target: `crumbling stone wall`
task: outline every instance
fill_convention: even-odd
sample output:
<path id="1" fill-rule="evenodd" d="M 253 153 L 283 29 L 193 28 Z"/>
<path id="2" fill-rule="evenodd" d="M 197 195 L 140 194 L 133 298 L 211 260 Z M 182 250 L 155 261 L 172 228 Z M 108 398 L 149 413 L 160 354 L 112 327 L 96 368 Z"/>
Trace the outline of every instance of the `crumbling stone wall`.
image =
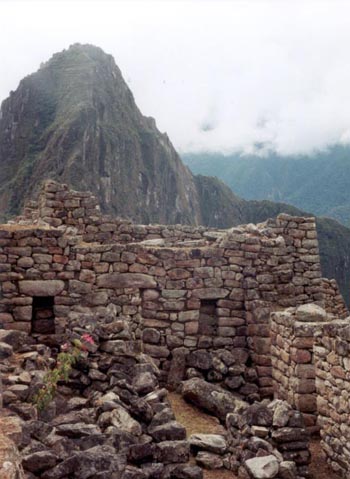
<path id="1" fill-rule="evenodd" d="M 4 380 L 3 400 L 5 417 L 0 417 L 0 429 L 5 428 L 8 436 L 16 443 L 20 452 L 0 435 L 0 478 L 5 479 L 16 479 L 40 477 L 44 479 L 67 478 L 77 479 L 98 477 L 107 478 L 116 477 L 124 479 L 158 477 L 203 479 L 201 468 L 188 464 L 190 445 L 186 440 L 186 428 L 177 422 L 167 398 L 167 391 L 158 387 L 159 371 L 150 357 L 137 351 L 138 343 L 130 331 L 128 323 L 116 319 L 107 325 L 104 320 L 96 320 L 89 329 L 80 324 L 70 328 L 65 335 L 68 342 L 81 337 L 81 332 L 90 333 L 95 341 L 84 344 L 89 353 L 82 354 L 74 365 L 69 380 L 59 384 L 56 394 L 44 410 L 37 410 L 33 404 L 33 398 L 44 382 L 45 367 L 55 362 L 48 347 L 37 343 L 28 335 L 20 331 L 0 331 L 0 351 L 2 359 L 1 367 Z M 117 344 L 125 343 L 125 348 L 105 347 Z M 25 471 L 24 477 L 21 462 Z"/>
<path id="2" fill-rule="evenodd" d="M 254 474 L 263 466 L 270 471 L 270 477 L 308 477 L 308 467 L 311 457 L 309 449 L 309 434 L 305 426 L 303 418 L 300 412 L 292 408 L 286 401 L 274 400 L 268 404 L 256 403 L 247 407 L 241 407 L 239 411 L 227 414 L 226 425 L 229 435 L 229 443 L 235 453 L 234 457 L 239 477 L 260 477 Z M 230 462 L 234 462 L 232 457 Z"/>
<path id="3" fill-rule="evenodd" d="M 321 322 L 330 319 L 309 303 L 316 303 L 338 317 L 346 317 L 348 313 L 335 282 L 321 278 L 315 219 L 282 215 L 259 225 L 247 225 L 220 232 L 199 227 L 152 225 L 134 225 L 129 221 L 101 216 L 96 200 L 90 194 L 72 191 L 64 185 L 49 181 L 45 185 L 37 203 L 29 204 L 24 215 L 9 225 L 0 225 L 0 323 L 2 328 L 22 331 L 56 348 L 69 331 L 94 331 L 97 324 L 104 324 L 97 332 L 103 354 L 134 356 L 142 350 L 151 356 L 161 370 L 159 380 L 175 389 L 184 378 L 197 377 L 223 385 L 251 402 L 275 394 L 303 412 L 306 425 L 313 431 L 316 427 L 316 395 L 320 404 L 321 431 L 327 453 L 334 456 L 333 466 L 345 470 L 343 456 L 348 454 L 345 443 L 347 438 L 345 413 L 347 400 L 347 330 L 335 330 Z M 43 307 L 35 318 L 37 298 L 50 298 L 54 320 L 54 333 L 47 333 L 46 326 L 50 318 Z"/>
<path id="4" fill-rule="evenodd" d="M 349 357 L 350 349 L 350 329 L 349 320 L 334 320 L 323 327 L 322 333 L 315 338 L 315 345 L 314 349 L 316 374 L 317 405 L 322 445 L 330 464 L 334 470 L 341 473 L 344 478 L 349 477 L 350 463 L 350 452 L 349 448 L 350 440 L 350 361 Z"/>
<path id="5" fill-rule="evenodd" d="M 202 463 L 223 464 L 240 478 L 256 478 L 271 477 L 292 479 L 296 477 L 300 478 L 308 476 L 308 464 L 310 460 L 309 441 L 309 433 L 305 427 L 302 415 L 299 411 L 294 410 L 287 402 L 280 400 L 256 402 L 248 404 L 217 385 L 210 384 L 199 378 L 193 378 L 183 383 L 182 394 L 190 402 L 214 415 L 225 425 L 227 432 L 227 444 L 215 449 L 211 449 L 212 454 L 208 454 L 205 458 L 200 452 L 196 458 L 198 464 Z M 199 449 L 207 442 L 205 436 L 198 435 L 190 437 L 190 444 Z"/>
<path id="6" fill-rule="evenodd" d="M 193 227 L 186 225 L 138 225 L 127 219 L 115 218 L 101 213 L 97 198 L 89 192 L 82 192 L 69 189 L 67 185 L 48 180 L 43 185 L 37 201 L 31 201 L 26 205 L 22 216 L 16 218 L 16 222 L 23 225 L 30 224 L 46 224 L 63 229 L 72 234 L 74 230 L 83 242 L 114 243 L 126 243 L 134 241 L 138 242 L 146 240 L 160 240 L 159 245 L 173 244 L 175 242 L 196 241 L 203 245 L 213 242 L 225 232 L 201 226 Z"/>
<path id="7" fill-rule="evenodd" d="M 134 225 L 128 221 L 103 217 L 94 198 L 89 194 L 69 190 L 67 186 L 47 181 L 37 203 L 28 206 L 23 217 L 17 218 L 17 224 L 0 227 L 0 279 L 1 283 L 0 320 L 4 327 L 32 332 L 34 299 L 46 295 L 54 299 L 55 335 L 63 334 L 69 324 L 87 324 L 102 316 L 108 321 L 117 316 L 128 321 L 138 340 L 142 340 L 144 350 L 154 358 L 162 371 L 162 381 L 166 381 L 170 369 L 174 387 L 184 377 L 200 376 L 214 382 L 218 382 L 252 400 L 258 397 L 271 397 L 273 393 L 269 313 L 276 309 L 313 302 L 325 305 L 325 299 L 331 297 L 330 293 L 325 294 L 324 282 L 321 277 L 315 219 L 283 215 L 259 225 L 244 225 L 224 232 L 190 227 L 154 225 Z M 54 344 L 54 335 L 48 339 Z"/>
<path id="8" fill-rule="evenodd" d="M 344 300 L 341 294 L 337 283 L 335 279 L 322 278 L 322 292 L 324 297 L 325 309 L 328 313 L 333 314 L 335 317 L 343 319 L 349 316 L 349 312 L 346 305 Z"/>

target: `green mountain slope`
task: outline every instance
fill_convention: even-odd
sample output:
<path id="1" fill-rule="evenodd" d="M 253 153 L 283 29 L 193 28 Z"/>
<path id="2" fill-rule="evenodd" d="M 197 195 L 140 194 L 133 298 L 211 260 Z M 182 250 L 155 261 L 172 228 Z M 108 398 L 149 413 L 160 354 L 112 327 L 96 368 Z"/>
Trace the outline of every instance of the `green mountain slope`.
<path id="1" fill-rule="evenodd" d="M 350 147 L 338 145 L 330 148 L 326 151 L 314 153 L 310 156 L 280 157 L 275 154 L 271 153 L 266 157 L 233 155 L 225 156 L 218 154 L 191 154 L 183 155 L 184 160 L 194 173 L 215 176 L 224 181 L 239 195 L 246 199 L 268 199 L 272 201 L 286 202 L 304 210 L 312 212 L 317 215 L 331 217 L 350 227 Z"/>

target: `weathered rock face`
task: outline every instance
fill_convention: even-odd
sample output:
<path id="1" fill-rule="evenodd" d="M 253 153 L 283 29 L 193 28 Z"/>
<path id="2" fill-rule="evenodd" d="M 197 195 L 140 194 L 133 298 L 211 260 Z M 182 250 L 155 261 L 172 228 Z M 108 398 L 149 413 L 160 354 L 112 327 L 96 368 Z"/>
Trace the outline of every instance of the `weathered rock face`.
<path id="1" fill-rule="evenodd" d="M 325 310 L 319 306 L 314 304 L 307 304 L 299 306 L 296 310 L 295 315 L 296 321 L 309 322 L 320 322 L 329 320 Z"/>
<path id="2" fill-rule="evenodd" d="M 200 209 L 193 177 L 181 161 L 166 135 L 159 132 L 153 119 L 142 116 L 135 103 L 132 95 L 112 57 L 96 47 L 85 45 L 74 45 L 67 50 L 55 55 L 35 73 L 25 78 L 17 90 L 2 104 L 2 117 L 0 121 L 0 183 L 4 188 L 0 200 L 1 212 L 15 212 L 25 198 L 32 193 L 39 178 L 47 177 L 63 179 L 75 187 L 91 190 L 98 194 L 102 207 L 111 212 L 136 219 L 144 223 L 159 221 L 171 223 L 198 223 L 200 219 Z"/>
<path id="3" fill-rule="evenodd" d="M 207 451 L 219 454 L 224 454 L 227 449 L 227 444 L 225 439 L 222 435 L 214 434 L 193 434 L 189 440 L 191 447 L 197 448 L 199 449 L 203 449 Z"/>
<path id="4" fill-rule="evenodd" d="M 15 443 L 18 443 L 21 437 L 21 431 L 20 422 L 17 417 L 0 417 L 0 477 L 3 479 L 24 479 L 24 472 L 21 463 L 22 459 Z"/>
<path id="5" fill-rule="evenodd" d="M 31 296 L 55 296 L 59 294 L 63 291 L 64 287 L 64 282 L 59 280 L 52 280 L 42 281 L 22 281 L 19 286 L 20 293 Z"/>
<path id="6" fill-rule="evenodd" d="M 22 80 L 17 90 L 2 104 L 0 123 L 0 217 L 17 213 L 25 200 L 33 196 L 40 179 L 48 178 L 61 180 L 80 190 L 90 190 L 96 194 L 104 212 L 131 218 L 139 223 L 204 224 L 215 226 L 239 224 L 244 222 L 240 206 L 245 202 L 235 196 L 227 186 L 212 178 L 194 177 L 178 156 L 167 135 L 159 132 L 153 119 L 145 117 L 139 111 L 131 93 L 112 57 L 95 46 L 75 44 L 65 51 L 56 54 L 35 73 Z"/>
<path id="7" fill-rule="evenodd" d="M 271 479 L 277 476 L 279 469 L 278 460 L 272 455 L 265 456 L 249 459 L 246 462 L 246 466 L 248 471 L 249 471 L 253 478 L 258 479 Z"/>
<path id="8" fill-rule="evenodd" d="M 184 398 L 199 407 L 216 416 L 220 419 L 224 421 L 228 413 L 238 410 L 243 407 L 245 403 L 237 398 L 233 394 L 217 385 L 210 384 L 199 378 L 194 378 L 184 382 L 183 387 L 183 394 Z"/>
<path id="9" fill-rule="evenodd" d="M 150 276 L 144 274 L 136 273 L 110 273 L 112 274 L 101 275 L 98 280 L 98 286 L 106 288 L 138 288 L 155 288 L 157 285 L 156 281 Z"/>

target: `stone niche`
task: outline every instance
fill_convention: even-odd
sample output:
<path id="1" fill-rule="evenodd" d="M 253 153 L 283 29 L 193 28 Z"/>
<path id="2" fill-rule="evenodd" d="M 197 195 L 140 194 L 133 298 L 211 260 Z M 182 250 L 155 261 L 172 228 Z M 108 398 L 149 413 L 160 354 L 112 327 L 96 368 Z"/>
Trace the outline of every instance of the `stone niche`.
<path id="1" fill-rule="evenodd" d="M 60 280 L 25 280 L 19 282 L 19 291 L 23 294 L 32 297 L 31 335 L 52 335 L 56 333 L 54 308 L 55 304 L 55 296 L 59 295 L 64 290 L 64 282 Z"/>
<path id="2" fill-rule="evenodd" d="M 45 335 L 50 334 L 55 334 L 55 327 L 54 304 L 54 297 L 50 296 L 40 296 L 36 297 L 33 297 L 32 314 L 32 329 L 31 327 L 32 334 L 41 334 Z"/>
<path id="3" fill-rule="evenodd" d="M 201 300 L 199 316 L 199 320 L 198 331 L 199 335 L 210 336 L 216 336 L 218 323 L 216 308 L 217 308 L 217 301 L 214 299 L 210 300 Z"/>

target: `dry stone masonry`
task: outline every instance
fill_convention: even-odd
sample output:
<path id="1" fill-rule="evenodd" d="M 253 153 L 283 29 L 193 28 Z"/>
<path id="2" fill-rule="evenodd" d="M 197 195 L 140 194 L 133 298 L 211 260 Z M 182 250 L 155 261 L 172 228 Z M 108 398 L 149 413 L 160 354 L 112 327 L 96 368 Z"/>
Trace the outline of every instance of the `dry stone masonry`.
<path id="1" fill-rule="evenodd" d="M 350 365 L 349 361 L 350 347 L 350 318 L 338 319 L 313 303 L 271 314 L 272 366 L 275 396 L 284 399 L 295 408 L 302 412 L 306 427 L 311 432 L 320 431 L 321 443 L 330 464 L 335 471 L 345 478 L 349 477 L 350 465 L 349 454 L 350 425 L 349 421 L 350 375 Z"/>
<path id="2" fill-rule="evenodd" d="M 338 318 L 344 319 L 344 318 L 348 317 L 349 313 L 339 289 L 337 282 L 333 279 L 322 278 L 323 290 L 324 299 L 325 303 L 325 309 L 328 313 L 333 314 Z"/>
<path id="3" fill-rule="evenodd" d="M 321 334 L 317 335 L 314 348 L 316 373 L 317 406 L 321 431 L 322 445 L 334 470 L 341 472 L 344 478 L 349 477 L 350 465 L 349 437 L 350 431 L 350 326 L 348 320 L 336 320 L 325 325 Z"/>
<path id="4" fill-rule="evenodd" d="M 272 345 L 271 354 L 275 396 L 284 400 L 303 413 L 307 426 L 312 430 L 317 427 L 317 415 L 314 353 L 313 349 L 316 335 L 321 334 L 324 322 L 328 320 L 326 312 L 315 304 L 308 304 L 280 312 L 272 312 L 271 317 L 271 329 Z"/>
<path id="5" fill-rule="evenodd" d="M 3 358 L 12 357 L 16 332 L 31 339 L 28 355 L 56 354 L 68 337 L 85 333 L 93 334 L 99 345 L 88 371 L 78 371 L 73 381 L 87 400 L 83 407 L 87 415 L 82 421 L 71 414 L 76 408 L 59 413 L 68 416 L 70 425 L 82 422 L 78 438 L 90 436 L 86 431 L 98 427 L 90 434 L 104 435 L 107 424 L 99 417 L 122 406 L 138 423 L 134 426 L 152 439 L 143 439 L 127 452 L 127 459 L 114 464 L 116 477 L 135 478 L 159 477 L 148 467 L 158 460 L 162 474 L 176 467 L 165 466 L 170 455 L 175 453 L 177 471 L 169 474 L 180 479 L 200 477 L 200 472 L 186 468 L 189 446 L 180 425 L 171 424 L 171 433 L 161 425 L 174 422 L 165 398 L 157 399 L 152 414 L 164 418 L 151 426 L 152 418 L 142 419 L 130 399 L 133 394 L 143 400 L 150 382 L 149 395 L 165 386 L 169 389 L 181 390 L 183 381 L 200 381 L 202 386 L 222 389 L 232 403 L 234 395 L 247 406 L 266 408 L 269 417 L 276 414 L 268 402 L 274 397 L 287 401 L 289 409 L 280 442 L 277 438 L 276 424 L 240 423 L 238 432 L 233 420 L 227 425 L 228 437 L 238 437 L 250 452 L 235 458 L 213 458 L 211 449 L 202 451 L 197 464 L 203 467 L 212 460 L 247 477 L 304 477 L 309 457 L 306 430 L 314 432 L 321 428 L 326 448 L 335 448 L 322 428 L 325 421 L 318 423 L 317 348 L 325 327 L 340 318 L 346 323 L 348 312 L 335 281 L 322 278 L 314 218 L 292 217 L 284 214 L 258 225 L 243 225 L 227 231 L 177 225 L 134 225 L 131 221 L 103 216 L 95 199 L 90 193 L 73 191 L 66 186 L 49 180 L 44 185 L 37 202 L 29 202 L 22 216 L 0 227 L 0 325 L 5 335 L 0 348 Z M 23 446 L 30 457 L 46 449 L 47 471 L 38 476 L 48 479 L 68 477 L 73 466 L 57 451 L 52 451 L 51 439 L 34 437 L 30 440 L 42 442 L 33 450 L 30 442 Z M 28 406 L 22 406 L 28 400 L 24 391 L 30 387 L 22 380 L 6 381 L 4 397 L 7 407 L 25 419 L 36 420 Z M 115 379 L 114 358 L 123 358 L 147 378 L 141 386 L 118 384 L 126 378 Z M 111 443 L 91 440 L 88 447 L 106 447 L 106 463 Z M 64 432 L 65 418 L 61 424 L 51 417 L 48 424 Z M 96 399 L 108 395 L 107 405 L 97 410 Z M 161 453 L 155 442 L 179 441 L 178 445 L 164 445 Z M 85 446 L 80 438 L 76 450 L 79 459 Z M 270 471 L 267 476 L 256 475 L 255 467 Z M 73 402 L 78 401 L 74 389 L 66 392 Z M 333 465 L 342 461 L 342 453 L 333 456 Z M 24 463 L 30 479 L 30 475 L 31 459 Z M 226 414 L 232 410 L 223 412 L 221 421 L 226 424 Z M 349 437 L 343 431 L 337 442 Z M 294 440 L 295 434 L 301 435 L 300 441 Z M 298 410 L 304 415 L 297 420 Z M 35 363 L 32 370 L 41 369 Z"/>

